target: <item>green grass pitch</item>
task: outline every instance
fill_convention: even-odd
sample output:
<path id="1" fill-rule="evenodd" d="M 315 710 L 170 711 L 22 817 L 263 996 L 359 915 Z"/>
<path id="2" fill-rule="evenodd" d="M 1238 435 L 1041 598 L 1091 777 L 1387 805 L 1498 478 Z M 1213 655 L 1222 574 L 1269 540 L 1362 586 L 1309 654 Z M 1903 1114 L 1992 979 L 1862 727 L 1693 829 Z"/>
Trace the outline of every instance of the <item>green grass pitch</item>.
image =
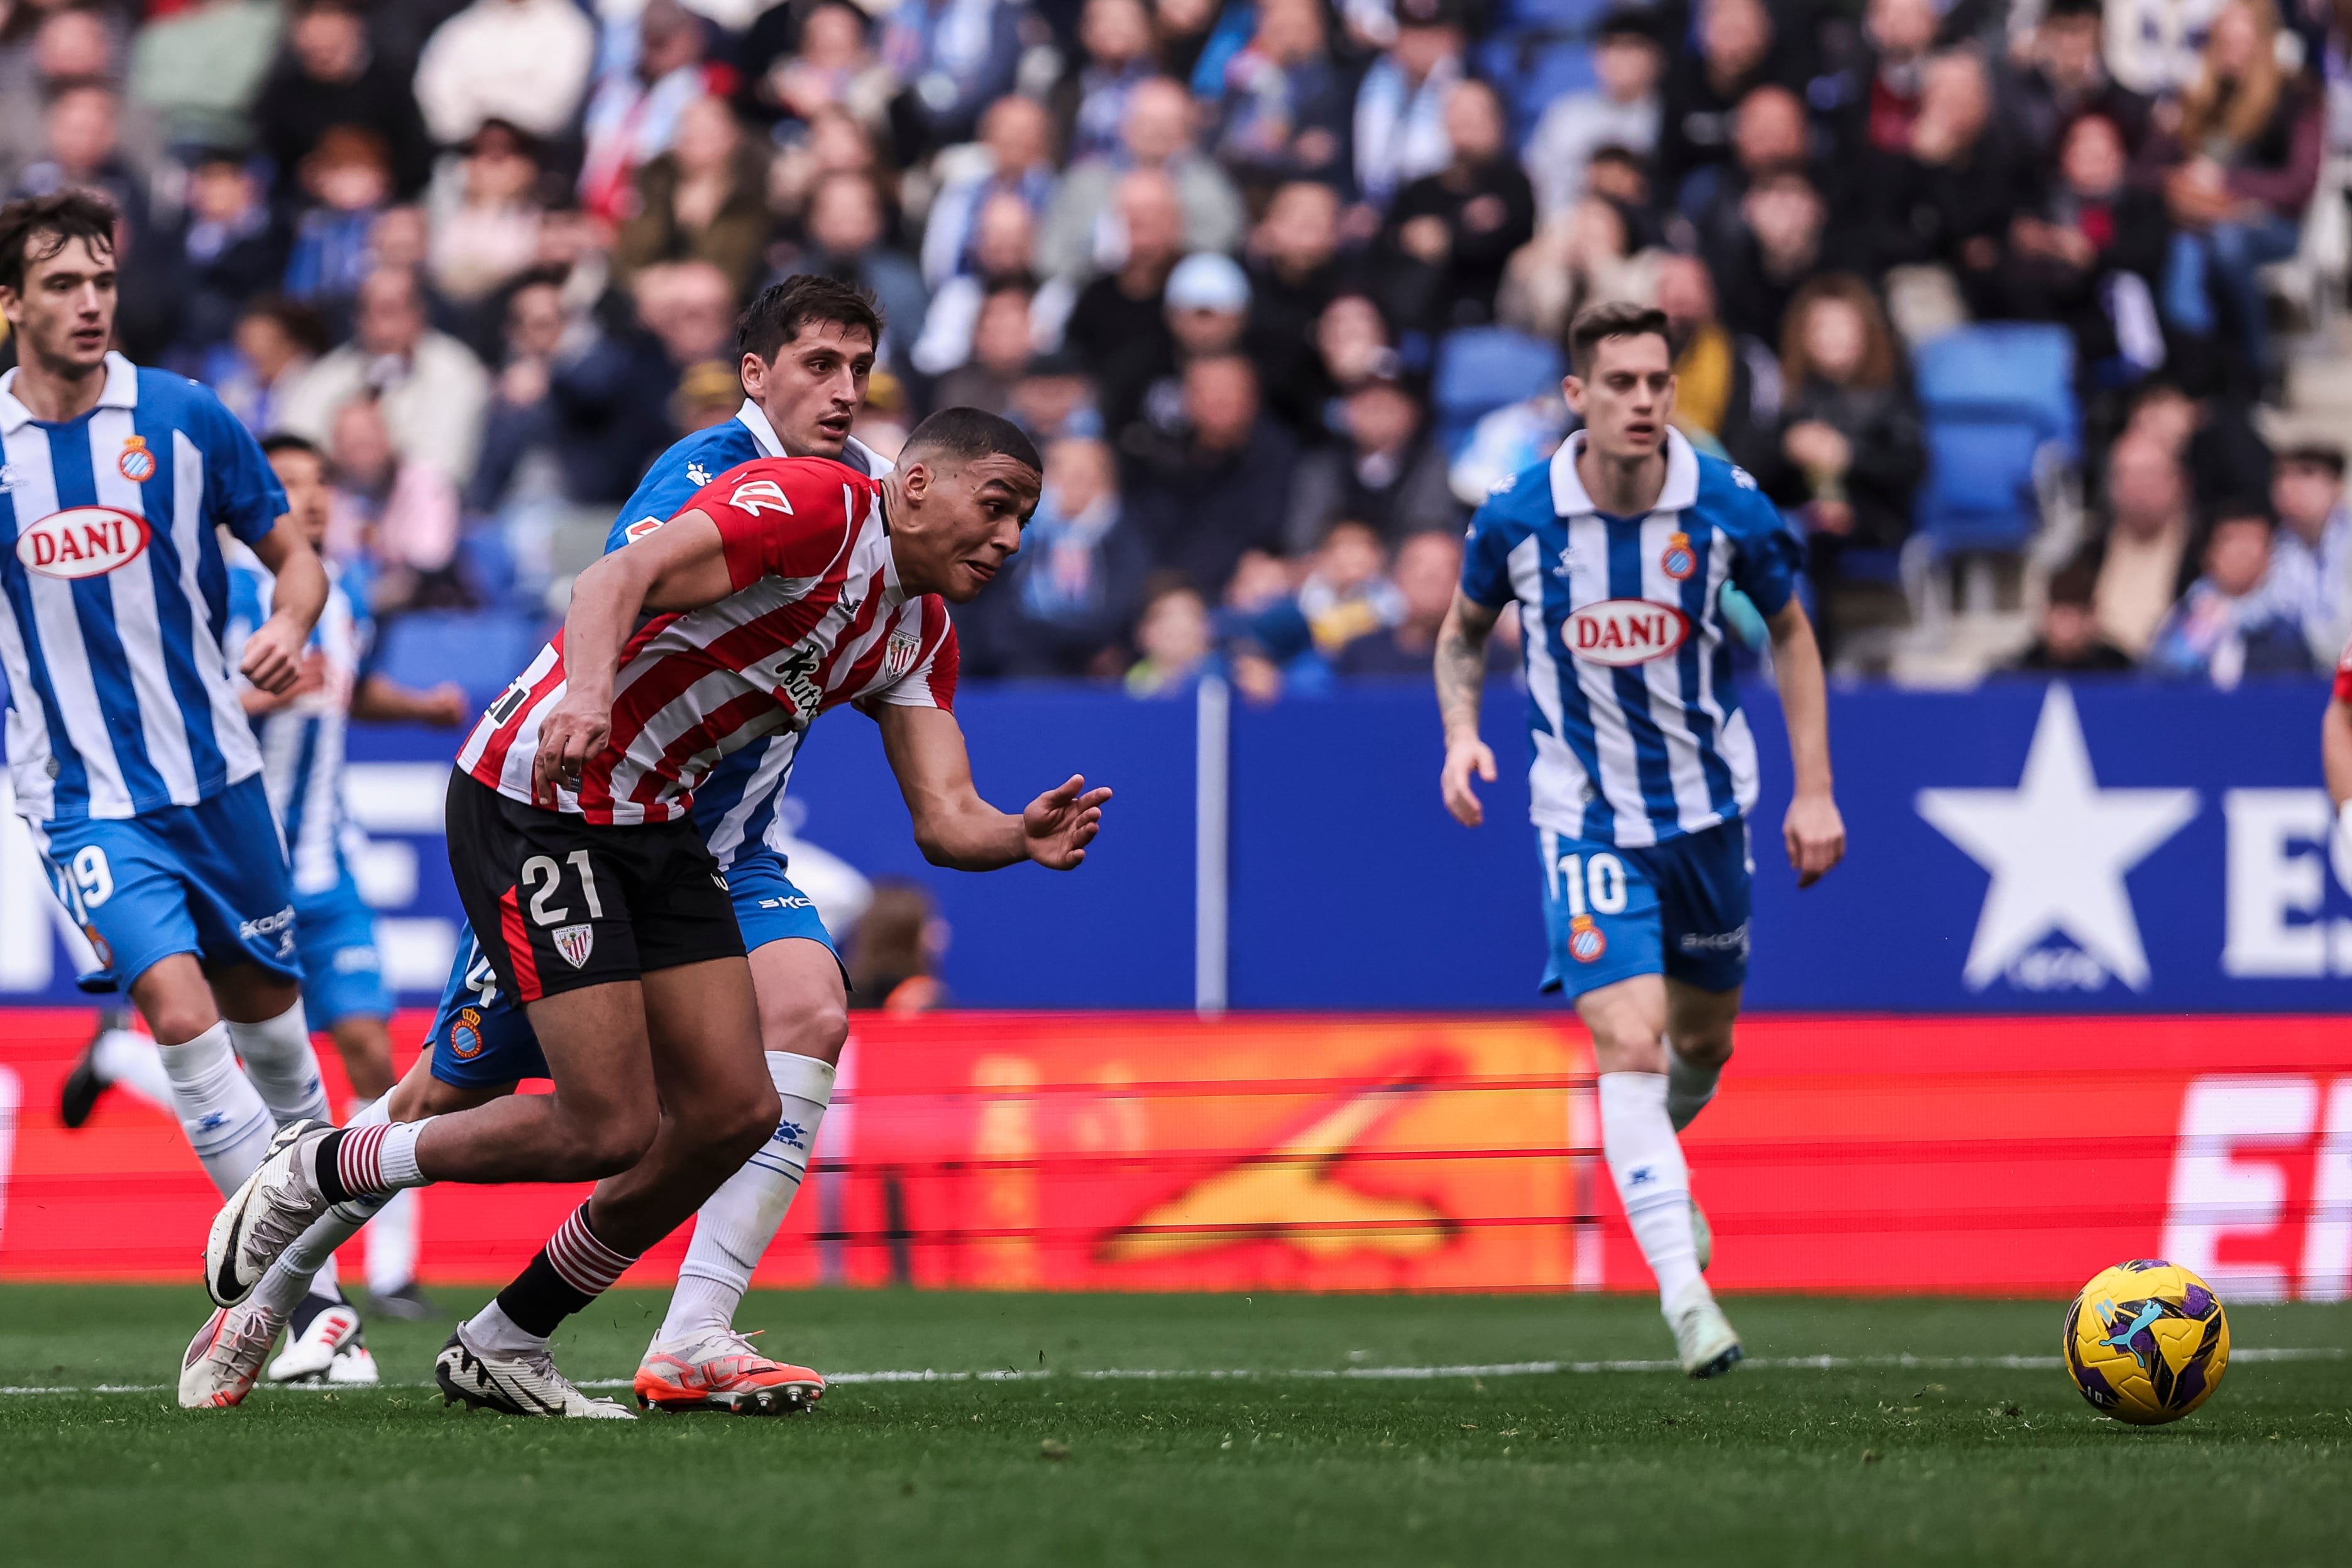
<path id="1" fill-rule="evenodd" d="M 204 1309 L 194 1290 L 16 1286 L 0 1289 L 0 1561 L 16 1564 L 646 1563 L 1053 1564 L 1707 1563 L 2344 1563 L 2352 1505 L 2352 1306 L 2242 1306 L 2231 1312 L 2237 1348 L 2329 1351 L 2332 1359 L 2236 1362 L 2206 1410 L 2169 1427 L 2138 1431 L 2095 1416 L 2053 1364 L 2000 1365 L 1999 1357 L 2055 1357 L 2061 1310 L 2053 1303 L 1735 1298 L 1727 1306 L 1760 1364 L 1706 1385 L 1664 1371 L 1619 1368 L 1378 1377 L 1375 1369 L 1662 1357 L 1669 1342 L 1651 1303 L 1630 1297 L 1124 1297 L 824 1291 L 757 1295 L 742 1314 L 779 1353 L 830 1371 L 996 1372 L 998 1377 L 836 1384 L 816 1414 L 797 1419 L 649 1418 L 632 1424 L 525 1422 L 447 1410 L 422 1382 L 447 1325 L 370 1324 L 391 1388 L 365 1393 L 261 1392 L 236 1412 L 180 1412 L 164 1386 Z M 574 1376 L 618 1378 L 632 1371 L 663 1296 L 614 1291 L 558 1343 Z M 1194 1374 L 1157 1378 L 1087 1376 L 1107 1370 Z"/>

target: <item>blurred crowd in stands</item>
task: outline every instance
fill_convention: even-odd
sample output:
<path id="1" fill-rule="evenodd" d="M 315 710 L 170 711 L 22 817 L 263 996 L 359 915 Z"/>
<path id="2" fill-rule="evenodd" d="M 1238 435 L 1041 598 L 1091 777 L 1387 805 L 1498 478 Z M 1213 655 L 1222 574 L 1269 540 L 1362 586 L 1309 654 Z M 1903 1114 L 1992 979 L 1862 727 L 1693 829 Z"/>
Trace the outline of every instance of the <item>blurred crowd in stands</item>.
<path id="1" fill-rule="evenodd" d="M 1568 318 L 1598 299 L 1654 301 L 1675 325 L 1683 433 L 1748 467 L 1809 542 L 1811 594 L 1835 652 L 1855 601 L 1916 574 L 1927 486 L 1953 466 L 1917 371 L 1929 344 L 1982 323 L 2039 323 L 2063 346 L 2062 460 L 2081 517 L 2014 592 L 2028 669 L 2149 669 L 2197 680 L 2326 667 L 2352 628 L 2352 538 L 2340 449 L 2265 443 L 2259 408 L 2284 396 L 2292 338 L 2336 300 L 2276 300 L 2266 270 L 2294 256 L 2352 140 L 2351 0 L 0 0 L 0 190 L 103 189 L 125 213 L 121 347 L 215 385 L 248 425 L 320 441 L 339 476 L 334 551 L 367 575 L 377 607 L 543 621 L 656 452 L 741 404 L 730 338 L 736 311 L 764 281 L 817 270 L 869 288 L 888 321 L 860 437 L 884 453 L 930 407 L 975 403 L 1021 422 L 1047 455 L 1046 493 L 1015 570 L 959 619 L 969 674 L 1119 679 L 1139 695 L 1181 692 L 1215 668 L 1253 695 L 1425 670 L 1469 514 L 1493 481 L 1549 455 L 1574 423 L 1557 386 Z M 2048 488 L 2020 494 L 2016 552 L 2052 538 Z"/>

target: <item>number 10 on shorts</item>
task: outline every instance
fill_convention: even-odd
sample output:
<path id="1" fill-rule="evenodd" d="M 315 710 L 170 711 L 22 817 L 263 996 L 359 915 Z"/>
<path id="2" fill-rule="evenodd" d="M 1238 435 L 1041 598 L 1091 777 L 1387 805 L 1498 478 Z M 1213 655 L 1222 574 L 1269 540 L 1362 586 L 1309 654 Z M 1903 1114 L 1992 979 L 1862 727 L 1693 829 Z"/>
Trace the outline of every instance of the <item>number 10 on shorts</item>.
<path id="1" fill-rule="evenodd" d="M 1552 866 L 1554 896 L 1564 896 L 1571 919 L 1593 914 L 1612 915 L 1623 912 L 1628 901 L 1627 878 L 1622 861 L 1612 853 L 1604 852 L 1590 853 L 1570 853 L 1559 856 Z"/>

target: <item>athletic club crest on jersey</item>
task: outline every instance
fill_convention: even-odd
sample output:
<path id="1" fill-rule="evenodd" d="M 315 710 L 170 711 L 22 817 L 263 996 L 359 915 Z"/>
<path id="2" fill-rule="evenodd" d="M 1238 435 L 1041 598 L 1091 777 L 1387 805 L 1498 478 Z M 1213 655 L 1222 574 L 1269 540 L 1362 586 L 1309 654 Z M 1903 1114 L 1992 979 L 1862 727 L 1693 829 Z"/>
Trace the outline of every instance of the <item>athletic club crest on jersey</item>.
<path id="1" fill-rule="evenodd" d="M 157 469 L 156 456 L 147 446 L 143 437 L 135 434 L 126 438 L 118 460 L 118 468 L 124 477 L 135 483 L 144 483 L 153 476 Z"/>
<path id="2" fill-rule="evenodd" d="M 1677 581 L 1686 580 L 1696 570 L 1696 557 L 1687 535 L 1678 530 L 1671 534 L 1661 559 L 1661 570 L 1669 578 Z"/>
<path id="3" fill-rule="evenodd" d="M 1589 915 L 1577 915 L 1572 917 L 1567 946 L 1570 956 L 1580 963 L 1591 964 L 1601 958 L 1606 951 L 1606 937 Z"/>
<path id="4" fill-rule="evenodd" d="M 583 924 L 557 928 L 552 934 L 552 941 L 559 954 L 575 969 L 583 968 L 593 952 L 593 930 L 591 925 Z"/>
<path id="5" fill-rule="evenodd" d="M 885 680 L 893 681 L 902 678 L 913 669 L 920 652 L 920 639 L 919 632 L 902 629 L 894 631 L 887 639 L 884 653 L 882 673 Z"/>

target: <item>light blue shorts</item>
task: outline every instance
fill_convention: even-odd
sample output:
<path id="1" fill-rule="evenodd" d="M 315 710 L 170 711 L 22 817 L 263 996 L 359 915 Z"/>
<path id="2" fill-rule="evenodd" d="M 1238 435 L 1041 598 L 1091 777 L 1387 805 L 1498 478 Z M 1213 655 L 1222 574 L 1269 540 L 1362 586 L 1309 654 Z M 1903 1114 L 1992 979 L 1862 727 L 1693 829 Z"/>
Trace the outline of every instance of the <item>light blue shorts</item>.
<path id="1" fill-rule="evenodd" d="M 392 998 L 383 977 L 373 913 L 365 904 L 347 866 L 343 867 L 337 884 L 317 894 L 298 895 L 295 902 L 297 946 L 303 974 L 302 987 L 306 1018 L 311 1028 L 322 1029 L 349 1017 L 389 1018 L 393 1010 Z"/>
<path id="2" fill-rule="evenodd" d="M 1541 988 L 1574 997 L 1638 975 L 1662 974 L 1709 991 L 1728 991 L 1744 984 L 1748 957 L 1752 868 L 1747 822 L 1738 820 L 1641 849 L 1572 839 L 1544 829 L 1538 831 L 1549 952 Z"/>
<path id="3" fill-rule="evenodd" d="M 85 991 L 124 990 L 156 962 L 177 953 L 192 953 L 209 969 L 249 962 L 279 977 L 299 978 L 297 924 L 284 849 L 262 780 L 257 774 L 195 805 L 163 807 L 131 818 L 29 824 L 50 870 L 54 890 L 97 951 L 100 968 L 78 977 Z"/>

